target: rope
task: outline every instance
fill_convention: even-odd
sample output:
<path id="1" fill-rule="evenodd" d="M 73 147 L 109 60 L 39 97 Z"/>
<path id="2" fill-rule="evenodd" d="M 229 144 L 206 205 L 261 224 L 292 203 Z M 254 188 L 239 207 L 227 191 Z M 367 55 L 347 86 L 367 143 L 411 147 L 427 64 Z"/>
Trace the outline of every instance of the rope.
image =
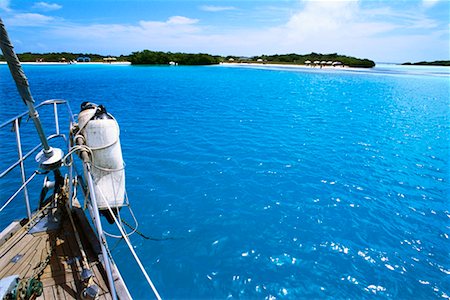
<path id="1" fill-rule="evenodd" d="M 95 110 L 90 118 L 82 127 L 77 130 L 77 132 L 73 138 L 75 141 L 80 137 L 83 141 L 83 145 L 77 145 L 72 147 L 68 154 L 65 155 L 63 159 L 63 163 L 65 166 L 69 166 L 73 163 L 71 159 L 68 163 L 67 160 L 74 152 L 79 151 L 85 151 L 89 153 L 90 158 L 91 162 L 91 166 L 99 170 L 106 172 L 117 172 L 121 171 L 125 169 L 125 164 L 123 161 L 123 166 L 115 169 L 102 167 L 94 163 L 94 151 L 103 150 L 108 148 L 118 143 L 119 139 L 118 137 L 112 142 L 108 144 L 102 146 L 96 147 L 90 147 L 86 145 L 86 139 L 83 132 L 88 123 L 94 118 L 96 113 L 100 109 L 96 106 Z M 118 132 L 121 132 L 119 127 L 116 119 L 112 115 L 108 114 L 115 122 L 116 127 Z"/>
<path id="2" fill-rule="evenodd" d="M 112 238 L 121 239 L 122 237 L 123 236 L 114 235 L 110 233 L 109 233 L 105 230 L 103 230 L 104 234 Z M 128 202 L 128 199 L 127 201 L 127 205 L 126 205 L 130 211 L 131 215 L 132 215 L 136 225 L 136 229 L 137 229 L 138 225 L 138 223 L 132 212 L 131 207 Z M 100 193 L 103 200 L 109 205 L 108 201 L 106 201 L 105 197 L 101 188 L 97 186 L 97 188 Z M 126 234 L 127 237 L 132 235 L 136 230 L 134 230 L 128 234 L 125 230 L 123 231 L 127 233 Z M 120 210 L 117 210 L 118 215 L 120 215 Z M 121 220 L 121 218 L 118 219 Z"/>
<path id="3" fill-rule="evenodd" d="M 122 222 L 128 227 L 131 229 L 135 230 L 136 233 L 145 239 L 155 241 L 175 240 L 180 239 L 178 238 L 171 237 L 161 238 L 157 238 L 149 236 L 144 235 L 144 234 L 136 229 L 135 229 L 128 223 L 125 220 L 121 219 L 121 223 Z"/>
<path id="4" fill-rule="evenodd" d="M 16 84 L 24 89 L 28 89 L 29 85 L 28 80 L 21 66 L 18 58 L 13 49 L 14 48 L 9 38 L 5 27 L 1 18 L 0 19 L 0 46 L 2 50 L 4 58 L 8 63 L 10 70 Z M 24 102 L 26 103 L 27 101 L 34 102 L 33 98 L 29 94 L 30 98 L 24 97 L 21 95 Z"/>
<path id="5" fill-rule="evenodd" d="M 118 229 L 122 237 L 125 241 L 132 255 L 137 263 L 147 282 L 150 286 L 154 294 L 158 300 L 162 299 L 161 298 L 155 286 L 146 271 L 129 240 L 129 233 L 126 234 L 121 222 L 119 222 L 112 209 L 108 202 L 109 201 L 105 201 L 106 206 Z M 102 150 L 112 146 L 118 142 L 119 139 L 117 135 L 116 140 L 110 144 L 99 147 L 89 147 L 85 145 L 81 148 L 71 149 L 69 153 L 65 158 L 70 156 L 74 152 L 78 149 L 87 151 L 91 154 L 91 158 L 90 162 L 85 162 L 88 172 L 87 176 L 91 176 L 90 171 L 90 166 L 100 170 L 108 172 L 113 172 L 120 171 L 124 169 L 125 165 L 124 162 L 122 167 L 115 169 L 111 169 L 105 168 L 95 165 L 93 151 Z M 77 135 L 75 135 L 75 139 L 78 135 L 82 135 L 86 125 L 91 121 L 95 114 L 95 112 L 88 121 L 77 131 Z M 117 127 L 117 131 L 119 132 L 117 121 L 112 116 L 108 114 L 114 120 Z M 102 197 L 105 198 L 101 189 L 97 189 L 100 191 Z M 101 241 L 108 249 L 107 245 L 106 241 Z M 85 139 L 82 141 L 85 143 Z M 121 217 L 119 221 L 122 221 Z M 102 232 L 105 234 L 107 232 Z M 136 231 L 137 229 L 132 230 Z M 107 251 L 109 252 L 109 248 Z"/>
<path id="6" fill-rule="evenodd" d="M 132 245 L 128 237 L 124 232 L 123 228 L 121 227 L 108 202 L 106 202 L 107 207 L 115 223 L 127 245 L 131 253 L 142 272 L 147 282 L 150 286 L 155 296 L 158 300 L 161 300 L 159 293 L 156 288 L 145 269 L 141 262 Z"/>
<path id="7" fill-rule="evenodd" d="M 63 165 L 67 167 L 71 166 L 73 163 L 73 161 L 71 157 L 75 151 L 85 151 L 89 153 L 92 162 L 93 158 L 93 154 L 92 149 L 85 145 L 74 145 L 69 151 L 63 158 L 62 161 Z M 69 157 L 71 159 L 68 161 Z"/>

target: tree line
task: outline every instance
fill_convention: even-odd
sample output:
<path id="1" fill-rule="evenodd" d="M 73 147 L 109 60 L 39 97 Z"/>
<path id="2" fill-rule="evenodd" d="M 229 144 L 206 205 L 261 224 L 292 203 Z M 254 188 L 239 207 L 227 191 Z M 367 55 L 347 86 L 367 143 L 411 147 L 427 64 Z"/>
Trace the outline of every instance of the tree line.
<path id="1" fill-rule="evenodd" d="M 129 56 L 129 60 L 132 64 L 136 65 L 140 64 L 157 65 L 166 65 L 172 62 L 181 65 L 208 65 L 217 64 L 223 61 L 222 57 L 203 53 L 196 54 L 164 52 L 158 51 L 142 50 L 144 51 L 134 52 Z"/>
<path id="2" fill-rule="evenodd" d="M 98 54 L 88 53 L 80 53 L 60 52 L 42 53 L 38 53 L 24 52 L 26 53 L 16 54 L 21 62 L 34 62 L 38 61 L 47 62 L 76 61 L 80 57 L 89 57 L 91 62 L 103 62 L 103 58 L 111 57 Z M 120 55 L 122 56 L 116 57 L 118 61 L 128 61 L 128 56 Z M 4 60 L 3 55 L 0 55 L 0 60 Z"/>
<path id="3" fill-rule="evenodd" d="M 303 55 L 292 53 L 293 54 L 273 55 L 264 55 L 247 58 L 232 56 L 222 57 L 224 56 L 215 56 L 208 54 L 201 53 L 199 54 L 177 53 L 143 50 L 144 51 L 134 52 L 129 56 L 129 61 L 133 64 L 145 64 L 164 65 L 173 62 L 182 65 L 204 65 L 217 64 L 223 62 L 228 62 L 231 60 L 237 62 L 255 62 L 276 63 L 299 64 L 304 64 L 308 60 L 312 62 L 317 61 L 338 61 L 347 66 L 365 68 L 370 68 L 376 66 L 374 61 L 367 59 L 363 59 L 342 55 L 338 55 L 337 53 L 329 54 L 324 54 L 314 53 Z"/>
<path id="4" fill-rule="evenodd" d="M 342 55 L 335 53 L 327 54 L 323 54 L 312 52 L 313 53 L 301 55 L 295 53 L 287 54 L 263 55 L 251 57 L 246 61 L 255 62 L 275 63 L 296 64 L 300 64 L 302 65 L 309 61 L 312 63 L 315 61 L 324 61 L 341 62 L 344 66 L 363 68 L 371 68 L 375 66 L 375 62 L 371 60 L 367 59 L 362 59 L 354 57 Z M 235 57 L 230 56 L 226 59 L 233 58 L 233 60 L 242 61 L 242 59 Z"/>
<path id="5" fill-rule="evenodd" d="M 116 57 L 117 61 L 128 61 L 135 65 L 166 65 L 172 62 L 179 65 L 209 65 L 232 61 L 237 62 L 252 62 L 296 64 L 304 64 L 308 61 L 327 61 L 340 62 L 344 65 L 351 67 L 370 68 L 375 66 L 374 61 L 367 59 L 363 59 L 342 55 L 335 53 L 328 54 L 312 53 L 303 55 L 294 53 L 287 54 L 264 55 L 249 57 L 225 56 L 217 56 L 204 53 L 193 54 L 189 53 L 153 51 L 149 50 L 144 50 L 131 53 L 130 55 L 123 55 Z M 49 53 L 35 53 L 27 52 L 18 54 L 20 61 L 27 62 L 34 62 L 38 61 L 47 62 L 52 62 L 71 61 L 76 60 L 80 57 L 89 57 L 91 62 L 103 62 L 104 58 L 111 57 L 98 54 L 86 53 L 55 52 Z M 0 61 L 4 57 L 0 55 Z"/>
<path id="6" fill-rule="evenodd" d="M 431 61 L 433 62 L 423 61 L 414 63 L 408 62 L 401 64 L 404 65 L 422 65 L 439 66 L 450 66 L 450 61 L 448 60 L 443 60 L 441 61 Z"/>

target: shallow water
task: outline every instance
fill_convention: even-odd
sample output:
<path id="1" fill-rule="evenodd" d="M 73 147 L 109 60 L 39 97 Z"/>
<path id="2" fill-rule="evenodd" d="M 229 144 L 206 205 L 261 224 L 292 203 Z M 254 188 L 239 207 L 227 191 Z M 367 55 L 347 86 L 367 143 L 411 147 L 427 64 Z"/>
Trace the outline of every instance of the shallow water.
<path id="1" fill-rule="evenodd" d="M 154 67 L 69 65 L 65 66 L 25 66 L 36 102 L 56 97 L 67 99 L 76 113 L 82 101 L 93 101 L 106 106 L 120 123 L 123 153 L 126 164 L 128 195 L 140 224 L 139 231 L 154 237 L 170 238 L 163 241 L 150 241 L 134 234 L 132 241 L 163 298 L 326 298 L 440 298 L 450 296 L 449 225 L 449 69 L 417 69 L 413 67 L 384 66 L 362 71 L 307 70 L 241 67 Z M 150 292 L 124 245 L 110 240 L 119 267 L 135 298 L 147 298 Z M 24 110 L 5 66 L 0 66 L 0 122 Z M 5 216 L 23 216 L 23 206 L 19 201 L 16 206 L 0 214 L 2 227 L 9 222 Z M 9 196 L 13 179 L 0 184 L 1 201 Z M 6 136 L 0 136 L 2 145 L 9 145 Z"/>

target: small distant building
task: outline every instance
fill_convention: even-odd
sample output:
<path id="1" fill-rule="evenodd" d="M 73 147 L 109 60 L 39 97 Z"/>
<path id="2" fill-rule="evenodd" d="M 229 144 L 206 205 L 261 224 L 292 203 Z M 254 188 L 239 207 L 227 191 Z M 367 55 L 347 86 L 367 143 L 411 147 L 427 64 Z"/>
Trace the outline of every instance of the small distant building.
<path id="1" fill-rule="evenodd" d="M 81 56 L 77 58 L 77 62 L 89 62 L 91 61 L 90 57 L 84 56 L 86 57 Z"/>
<path id="2" fill-rule="evenodd" d="M 103 58 L 103 62 L 106 63 L 112 63 L 112 62 L 117 60 L 117 58 L 113 57 L 105 57 L 107 58 Z"/>
<path id="3" fill-rule="evenodd" d="M 234 62 L 234 58 L 229 58 L 228 62 L 229 61 L 230 62 Z"/>
<path id="4" fill-rule="evenodd" d="M 173 61 L 170 61 L 169 64 L 171 66 L 176 66 L 179 64 Z"/>
<path id="5" fill-rule="evenodd" d="M 258 60 L 257 58 L 257 62 L 263 62 L 263 59 L 259 58 Z"/>

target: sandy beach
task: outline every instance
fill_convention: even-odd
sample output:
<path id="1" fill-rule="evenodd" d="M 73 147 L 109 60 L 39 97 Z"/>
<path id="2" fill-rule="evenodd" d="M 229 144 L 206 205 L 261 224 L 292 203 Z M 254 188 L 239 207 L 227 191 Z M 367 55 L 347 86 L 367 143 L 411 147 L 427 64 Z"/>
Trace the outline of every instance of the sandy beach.
<path id="1" fill-rule="evenodd" d="M 131 65 L 131 63 L 129 62 L 107 62 L 109 63 L 101 62 L 79 62 L 75 63 L 61 62 L 21 62 L 21 64 L 26 65 Z M 0 64 L 6 64 L 6 62 L 4 61 L 0 61 Z"/>
<path id="2" fill-rule="evenodd" d="M 361 68 L 357 68 L 345 66 L 317 66 L 294 64 L 275 64 L 253 63 L 230 63 L 226 62 L 224 63 L 220 63 L 220 66 L 229 67 L 243 67 L 260 68 L 269 69 L 269 68 L 276 69 L 276 68 L 283 69 L 292 69 L 315 70 L 319 71 L 323 70 L 332 71 L 366 71 L 371 69 Z M 125 66 L 132 64 L 129 62 L 107 62 L 109 63 L 101 62 L 79 62 L 75 63 L 59 62 L 21 62 L 21 64 L 26 65 L 32 65 L 53 66 L 57 65 L 61 66 L 68 65 L 100 65 Z M 7 63 L 4 61 L 0 61 L 0 66 Z"/>
<path id="3" fill-rule="evenodd" d="M 228 63 L 224 63 L 220 64 L 223 66 L 238 67 L 245 67 L 278 68 L 282 68 L 287 69 L 285 68 L 296 69 L 321 70 L 333 70 L 340 71 L 338 70 L 347 71 L 358 71 L 365 70 L 365 68 L 356 68 L 345 66 L 328 66 L 326 65 L 321 67 L 319 66 L 304 65 L 296 64 L 275 64 L 253 63 L 230 63 L 226 62 Z"/>

